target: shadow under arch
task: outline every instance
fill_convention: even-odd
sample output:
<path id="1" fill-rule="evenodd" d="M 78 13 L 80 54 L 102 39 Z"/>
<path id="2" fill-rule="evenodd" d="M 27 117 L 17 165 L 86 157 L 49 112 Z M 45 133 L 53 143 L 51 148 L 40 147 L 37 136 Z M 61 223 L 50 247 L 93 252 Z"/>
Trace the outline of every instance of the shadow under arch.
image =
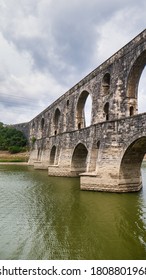
<path id="1" fill-rule="evenodd" d="M 79 143 L 75 148 L 73 152 L 71 166 L 71 172 L 76 176 L 77 176 L 81 173 L 86 171 L 87 163 L 87 159 L 88 151 L 84 144 L 80 143 Z"/>
<path id="2" fill-rule="evenodd" d="M 126 150 L 121 161 L 119 173 L 119 191 L 130 192 L 138 191 L 140 190 L 142 186 L 141 167 L 142 162 L 145 154 L 146 154 L 146 136 L 143 136 L 139 138 L 131 143 Z"/>
<path id="3" fill-rule="evenodd" d="M 92 99 L 91 95 L 88 91 L 84 90 L 80 95 L 77 103 L 76 112 L 76 119 L 77 129 L 80 129 L 86 127 L 86 125 L 90 125 L 91 124 L 91 120 L 92 104 Z M 88 104 L 86 104 L 88 100 L 89 104 L 89 106 L 86 107 L 86 111 L 85 110 L 85 105 L 88 105 Z M 90 119 L 88 122 L 88 118 Z M 88 107 L 90 108 L 87 109 L 87 107 Z"/>
<path id="4" fill-rule="evenodd" d="M 52 165 L 56 164 L 55 163 L 56 151 L 56 146 L 54 145 L 51 150 L 50 155 L 50 160 L 49 164 Z"/>

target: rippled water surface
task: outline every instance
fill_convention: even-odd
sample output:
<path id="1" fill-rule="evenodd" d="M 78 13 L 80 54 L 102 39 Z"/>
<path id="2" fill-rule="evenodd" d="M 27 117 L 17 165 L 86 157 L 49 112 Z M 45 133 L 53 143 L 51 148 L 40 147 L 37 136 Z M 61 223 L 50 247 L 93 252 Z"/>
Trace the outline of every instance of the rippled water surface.
<path id="1" fill-rule="evenodd" d="M 117 194 L 80 191 L 78 178 L 58 178 L 48 177 L 47 171 L 35 171 L 33 168 L 24 166 L 0 166 L 0 259 L 101 259 L 146 259 L 146 166 L 143 165 L 142 171 L 143 175 L 143 189 L 139 193 Z"/>

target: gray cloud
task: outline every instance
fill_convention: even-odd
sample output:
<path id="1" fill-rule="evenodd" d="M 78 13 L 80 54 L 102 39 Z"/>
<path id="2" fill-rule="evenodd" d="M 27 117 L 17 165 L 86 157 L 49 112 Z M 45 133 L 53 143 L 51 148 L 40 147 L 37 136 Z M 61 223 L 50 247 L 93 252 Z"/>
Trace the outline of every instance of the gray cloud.
<path id="1" fill-rule="evenodd" d="M 89 1 L 85 0 L 76 0 L 72 1 L 64 0 L 57 1 L 49 0 L 5 0 L 1 0 L 0 7 L 0 42 L 2 47 L 2 51 L 0 55 L 1 70 L 0 71 L 0 92 L 7 96 L 9 94 L 18 96 L 18 100 L 13 99 L 9 106 L 5 101 L 5 107 L 10 106 L 15 106 L 16 109 L 19 108 L 24 96 L 29 99 L 26 106 L 31 107 L 30 96 L 38 106 L 35 110 L 41 109 L 46 106 L 46 99 L 49 104 L 66 91 L 66 90 L 92 70 L 145 28 L 145 16 L 146 4 L 145 0 L 126 0 L 121 1 L 113 0 L 109 1 L 105 0 L 100 1 L 96 0 Z M 21 119 L 25 120 L 27 115 L 22 113 Z"/>
<path id="2" fill-rule="evenodd" d="M 92 59 L 92 55 L 96 49 L 95 43 L 98 37 L 100 41 L 100 27 L 106 22 L 120 9 L 126 6 L 127 10 L 135 3 L 132 1 L 94 1 L 90 2 L 85 0 L 79 1 L 76 0 L 71 2 L 64 0 L 60 0 L 59 2 L 53 1 L 17 1 L 11 0 L 11 4 L 6 4 L 7 6 L 4 10 L 4 19 L 6 27 L 4 31 L 5 37 L 13 42 L 20 51 L 25 51 L 29 52 L 33 59 L 34 67 L 42 71 L 47 71 L 57 76 L 60 82 L 66 71 L 70 73 L 74 68 L 78 76 L 78 74 L 82 71 L 86 70 L 90 64 Z M 7 19 L 9 15 L 11 19 Z"/>

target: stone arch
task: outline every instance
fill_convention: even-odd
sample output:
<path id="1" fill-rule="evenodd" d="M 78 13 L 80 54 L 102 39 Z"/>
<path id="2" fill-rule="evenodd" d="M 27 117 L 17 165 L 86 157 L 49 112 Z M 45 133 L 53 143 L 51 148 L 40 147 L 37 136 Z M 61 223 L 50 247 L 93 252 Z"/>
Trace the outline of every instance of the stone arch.
<path id="1" fill-rule="evenodd" d="M 50 155 L 50 165 L 54 165 L 55 164 L 56 150 L 56 146 L 54 145 L 51 150 Z"/>
<path id="2" fill-rule="evenodd" d="M 143 136 L 135 140 L 129 145 L 125 151 L 121 161 L 119 172 L 119 182 L 120 190 L 125 189 L 123 190 L 128 192 L 131 191 L 139 191 L 142 185 L 141 172 L 141 166 L 144 156 L 146 152 L 146 136 Z"/>
<path id="3" fill-rule="evenodd" d="M 71 171 L 76 175 L 80 175 L 79 174 L 86 171 L 87 165 L 87 159 L 88 151 L 85 145 L 81 143 L 79 143 L 75 148 L 73 152 L 72 159 L 71 167 Z"/>
<path id="4" fill-rule="evenodd" d="M 144 50 L 137 58 L 133 64 L 131 68 L 128 76 L 127 85 L 127 94 L 126 94 L 129 100 L 128 104 L 129 110 L 129 116 L 130 114 L 130 107 L 133 106 L 133 114 L 137 114 L 136 113 L 138 109 L 137 101 L 138 95 L 138 87 L 140 78 L 144 69 L 146 65 L 146 50 Z"/>
<path id="5" fill-rule="evenodd" d="M 104 106 L 104 112 L 106 121 L 109 120 L 109 102 L 106 102 Z"/>
<path id="6" fill-rule="evenodd" d="M 54 133 L 55 135 L 59 133 L 59 126 L 61 113 L 59 109 L 60 108 L 56 108 L 54 115 Z"/>
<path id="7" fill-rule="evenodd" d="M 80 95 L 78 99 L 76 110 L 76 128 L 79 129 L 86 127 L 86 123 L 85 108 L 85 104 L 87 100 L 88 97 L 91 97 L 90 93 L 88 91 L 84 90 Z M 88 115 L 91 115 L 92 107 L 92 106 L 91 104 L 90 112 Z M 92 103 L 92 97 L 91 99 L 91 103 Z"/>
<path id="8" fill-rule="evenodd" d="M 103 92 L 105 95 L 109 94 L 110 88 L 111 78 L 110 73 L 106 73 L 103 78 L 102 82 L 102 86 Z"/>

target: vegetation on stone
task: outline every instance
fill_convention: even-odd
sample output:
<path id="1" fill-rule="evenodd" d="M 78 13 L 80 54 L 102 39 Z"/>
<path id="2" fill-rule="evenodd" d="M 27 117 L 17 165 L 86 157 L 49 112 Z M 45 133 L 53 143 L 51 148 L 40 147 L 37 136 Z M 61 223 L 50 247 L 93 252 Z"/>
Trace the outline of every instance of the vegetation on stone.
<path id="1" fill-rule="evenodd" d="M 2 123 L 0 123 L 0 150 L 5 150 L 10 152 L 11 153 L 18 153 L 26 150 L 27 144 L 27 140 L 23 133 L 22 132 L 15 129 L 14 127 L 10 126 L 6 126 Z"/>

